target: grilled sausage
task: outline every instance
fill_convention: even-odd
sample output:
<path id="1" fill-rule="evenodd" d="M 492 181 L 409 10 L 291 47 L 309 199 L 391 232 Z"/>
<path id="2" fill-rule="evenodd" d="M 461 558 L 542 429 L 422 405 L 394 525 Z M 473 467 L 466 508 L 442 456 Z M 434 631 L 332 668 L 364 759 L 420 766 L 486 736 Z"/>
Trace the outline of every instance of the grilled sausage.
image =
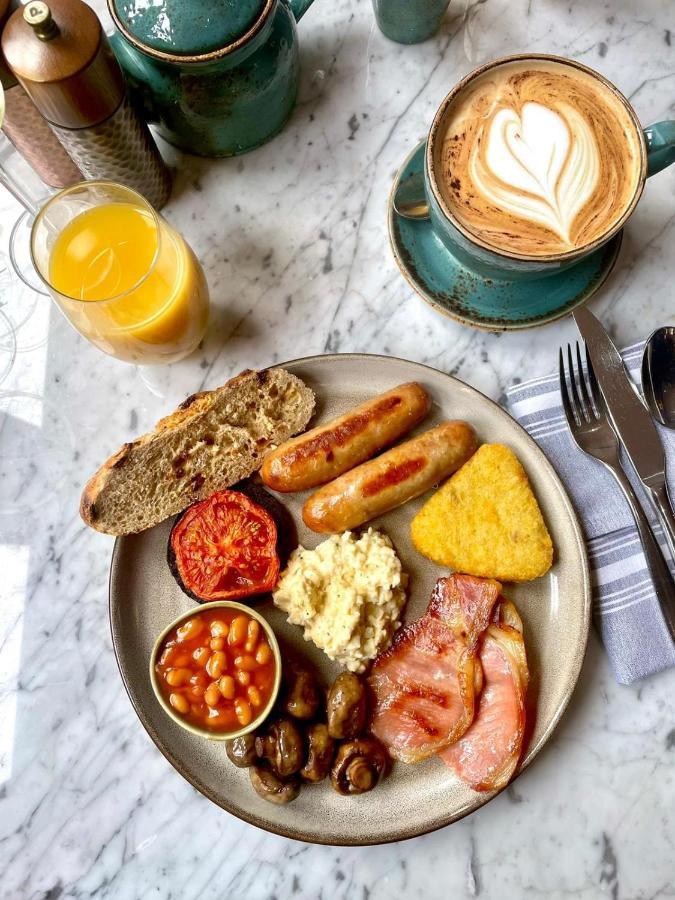
<path id="1" fill-rule="evenodd" d="M 450 421 L 442 424 L 396 447 L 343 475 L 310 496 L 303 506 L 302 515 L 305 524 L 314 531 L 322 533 L 336 533 L 355 528 L 421 494 L 459 469 L 477 449 L 477 440 L 471 425 L 461 421 Z"/>
<path id="2" fill-rule="evenodd" d="M 372 457 L 380 450 L 393 443 L 423 420 L 430 408 L 430 397 L 416 381 L 399 386 L 356 407 L 344 415 L 284 443 L 265 457 L 261 471 L 262 480 L 271 489 L 281 492 L 301 491 L 326 483 Z"/>

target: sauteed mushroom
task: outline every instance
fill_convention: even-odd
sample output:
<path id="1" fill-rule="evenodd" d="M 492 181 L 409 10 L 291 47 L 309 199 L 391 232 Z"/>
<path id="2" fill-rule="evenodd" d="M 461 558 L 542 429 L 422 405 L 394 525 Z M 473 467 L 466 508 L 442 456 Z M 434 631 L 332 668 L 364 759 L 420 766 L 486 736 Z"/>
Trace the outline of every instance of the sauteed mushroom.
<path id="1" fill-rule="evenodd" d="M 304 743 L 303 736 L 294 722 L 289 719 L 280 719 L 269 727 L 266 733 L 258 736 L 255 740 L 255 749 L 259 757 L 267 760 L 275 773 L 283 779 L 301 770 L 304 760 Z"/>
<path id="2" fill-rule="evenodd" d="M 254 766 L 249 769 L 250 779 L 253 787 L 259 796 L 269 802 L 279 805 L 283 805 L 295 800 L 300 791 L 301 782 L 297 775 L 287 780 L 280 779 L 271 770 L 258 766 Z"/>
<path id="3" fill-rule="evenodd" d="M 339 739 L 356 737 L 363 731 L 366 717 L 366 691 L 363 683 L 359 676 L 351 672 L 343 672 L 338 675 L 329 691 L 327 705 L 328 728 L 331 737 Z"/>
<path id="4" fill-rule="evenodd" d="M 308 744 L 308 755 L 304 766 L 300 771 L 301 778 L 309 782 L 315 783 L 324 779 L 329 773 L 334 753 L 335 742 L 329 735 L 327 726 L 321 722 L 308 726 L 306 733 Z"/>
<path id="5" fill-rule="evenodd" d="M 290 660 L 284 667 L 284 678 L 286 687 L 283 704 L 284 711 L 296 719 L 305 720 L 312 719 L 316 714 L 322 699 L 322 691 L 317 681 L 315 672 L 296 660 Z"/>
<path id="6" fill-rule="evenodd" d="M 350 795 L 359 794 L 372 790 L 379 782 L 388 768 L 388 758 L 385 748 L 376 738 L 367 737 L 345 742 L 339 749 L 332 767 L 331 776 L 332 785 L 338 793 Z"/>
<path id="7" fill-rule="evenodd" d="M 226 741 L 226 753 L 231 762 L 236 766 L 242 768 L 250 767 L 256 763 L 258 759 L 255 747 L 255 735 L 250 733 Z"/>

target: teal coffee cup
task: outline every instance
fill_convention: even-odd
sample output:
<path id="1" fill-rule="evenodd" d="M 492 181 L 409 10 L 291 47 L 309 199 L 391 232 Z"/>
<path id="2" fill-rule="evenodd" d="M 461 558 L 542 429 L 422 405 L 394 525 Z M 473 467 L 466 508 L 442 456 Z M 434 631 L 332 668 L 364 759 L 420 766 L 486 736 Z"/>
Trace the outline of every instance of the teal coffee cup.
<path id="1" fill-rule="evenodd" d="M 636 208 L 647 178 L 675 161 L 675 121 L 660 122 L 643 129 L 633 108 L 617 88 L 597 72 L 577 62 L 550 55 L 514 55 L 492 61 L 466 76 L 444 99 L 433 120 L 426 143 L 423 172 L 399 183 L 394 199 L 394 210 L 407 218 L 430 219 L 434 234 L 463 266 L 483 277 L 514 281 L 534 279 L 564 271 L 596 251 L 618 234 Z"/>
<path id="2" fill-rule="evenodd" d="M 373 6 L 378 26 L 384 35 L 394 41 L 404 44 L 412 44 L 424 41 L 436 33 L 441 23 L 449 4 L 449 0 L 373 0 Z"/>

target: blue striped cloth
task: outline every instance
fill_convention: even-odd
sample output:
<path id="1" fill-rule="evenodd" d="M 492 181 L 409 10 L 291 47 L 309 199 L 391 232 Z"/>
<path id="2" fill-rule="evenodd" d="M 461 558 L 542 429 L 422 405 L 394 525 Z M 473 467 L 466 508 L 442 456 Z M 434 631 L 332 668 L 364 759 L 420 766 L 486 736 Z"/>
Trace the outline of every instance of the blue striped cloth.
<path id="1" fill-rule="evenodd" d="M 601 464 L 578 449 L 570 436 L 561 403 L 557 373 L 513 386 L 507 391 L 507 401 L 513 415 L 538 443 L 559 474 L 569 493 L 585 531 L 593 588 L 594 620 L 610 659 L 618 683 L 628 684 L 653 673 L 675 665 L 675 647 L 667 630 L 656 599 L 631 512 L 613 478 Z M 663 535 L 640 485 L 627 463 L 626 469 L 649 517 L 671 569 L 675 570 L 675 563 L 670 559 Z M 675 433 L 658 426 L 666 452 L 670 487 L 675 489 Z M 630 375 L 638 384 L 643 342 L 627 348 L 622 355 Z"/>

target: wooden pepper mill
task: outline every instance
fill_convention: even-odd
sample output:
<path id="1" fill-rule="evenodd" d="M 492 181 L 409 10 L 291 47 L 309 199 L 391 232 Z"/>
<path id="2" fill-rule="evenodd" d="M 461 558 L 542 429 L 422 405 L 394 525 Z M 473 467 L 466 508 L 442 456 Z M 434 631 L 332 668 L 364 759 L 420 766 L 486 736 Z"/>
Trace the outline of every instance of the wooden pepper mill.
<path id="1" fill-rule="evenodd" d="M 6 64 L 0 51 L 0 79 L 5 95 L 5 113 L 2 129 L 13 145 L 46 184 L 55 188 L 63 188 L 82 179 L 82 175 L 70 158 L 28 95 Z M 9 15 L 10 0 L 0 0 L 0 30 Z"/>
<path id="2" fill-rule="evenodd" d="M 81 0 L 51 0 L 49 5 L 41 0 L 32 0 L 11 15 L 2 35 L 2 50 L 10 68 L 49 124 L 63 146 L 86 178 L 116 181 L 135 189 L 159 210 L 166 202 L 171 188 L 170 174 L 145 124 L 127 98 L 123 76 L 94 11 Z"/>

